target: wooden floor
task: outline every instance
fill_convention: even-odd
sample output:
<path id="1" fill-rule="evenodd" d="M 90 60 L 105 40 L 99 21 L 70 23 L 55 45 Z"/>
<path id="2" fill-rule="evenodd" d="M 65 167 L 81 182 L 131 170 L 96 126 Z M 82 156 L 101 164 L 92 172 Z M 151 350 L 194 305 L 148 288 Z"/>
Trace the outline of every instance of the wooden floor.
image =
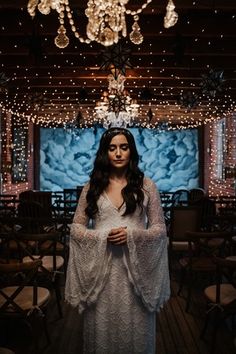
<path id="1" fill-rule="evenodd" d="M 178 275 L 172 277 L 171 283 L 172 289 L 172 295 L 167 305 L 162 309 L 157 318 L 157 354 L 205 354 L 210 353 L 210 333 L 207 334 L 205 342 L 199 338 L 204 319 L 205 305 L 204 299 L 201 291 L 195 289 L 190 311 L 186 314 L 185 307 L 185 300 L 184 296 L 177 296 Z M 40 342 L 40 348 L 38 352 L 41 354 L 78 354 L 82 353 L 82 319 L 77 312 L 68 305 L 63 302 L 63 309 L 64 315 L 62 319 L 59 318 L 55 302 L 53 299 L 49 307 L 48 318 L 51 340 L 51 344 L 47 345 L 42 329 L 39 329 L 37 334 Z M 29 327 L 21 323 L 9 324 L 5 323 L 0 326 L 0 346 L 6 346 L 12 349 L 17 354 L 27 354 L 31 353 L 35 354 L 35 350 L 32 350 L 32 341 L 30 337 Z M 220 327 L 217 339 L 216 354 L 236 354 L 236 348 L 234 345 L 234 336 L 236 336 L 236 328 L 233 334 L 227 323 Z M 123 353 L 126 354 L 136 354 L 134 353 Z"/>

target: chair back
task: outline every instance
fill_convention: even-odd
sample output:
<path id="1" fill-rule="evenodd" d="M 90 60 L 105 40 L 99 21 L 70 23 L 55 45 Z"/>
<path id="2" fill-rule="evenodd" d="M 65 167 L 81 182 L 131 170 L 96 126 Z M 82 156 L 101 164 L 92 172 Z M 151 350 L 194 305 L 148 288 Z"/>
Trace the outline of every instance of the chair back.
<path id="1" fill-rule="evenodd" d="M 27 310 L 31 307 L 37 306 L 38 302 L 37 295 L 37 285 L 35 281 L 34 281 L 37 273 L 38 267 L 42 264 L 41 260 L 37 260 L 32 262 L 22 263 L 10 263 L 0 264 L 0 277 L 1 281 L 0 296 L 0 317 L 3 315 L 11 315 L 24 314 L 25 308 L 21 306 L 21 301 L 18 300 L 21 299 L 21 293 L 23 297 L 25 288 L 33 284 L 33 295 L 31 298 L 32 302 Z"/>
<path id="2" fill-rule="evenodd" d="M 24 218 L 42 218 L 47 216 L 47 214 L 44 209 L 42 205 L 38 202 L 34 201 L 27 201 L 23 200 L 25 201 L 20 201 L 20 202 L 17 209 L 18 211 L 18 217 Z"/>
<path id="3" fill-rule="evenodd" d="M 17 243 L 19 252 L 19 256 L 21 260 L 27 257 L 27 262 L 29 258 L 29 260 L 33 261 L 38 259 L 41 260 L 46 256 L 50 255 L 52 258 L 52 266 L 50 271 L 57 271 L 57 251 L 56 247 L 58 242 L 60 238 L 60 233 L 56 231 L 52 231 L 47 233 L 27 233 L 19 232 L 15 233 L 15 238 L 14 238 Z M 43 261 L 39 268 L 44 272 L 48 274 L 48 269 L 45 267 Z"/>
<path id="4" fill-rule="evenodd" d="M 216 216 L 216 207 L 215 202 L 211 200 L 208 196 L 205 196 L 203 199 L 198 202 L 198 204 L 201 210 L 201 227 L 206 230 L 211 230 L 214 226 L 214 219 Z"/>
<path id="5" fill-rule="evenodd" d="M 58 254 L 57 246 L 60 244 L 60 232 L 53 230 L 46 233 L 29 233 L 19 232 L 15 233 L 15 240 L 18 246 L 19 252 L 20 261 L 24 263 L 28 263 L 29 261 L 38 260 L 42 261 L 39 267 L 38 277 L 37 279 L 40 284 L 48 286 L 53 287 L 55 292 L 57 304 L 58 309 L 60 317 L 62 317 L 61 298 L 60 290 L 59 274 L 62 273 L 62 269 L 65 263 L 63 256 L 59 255 Z"/>
<path id="6" fill-rule="evenodd" d="M 45 227 L 49 225 L 52 225 L 52 219 L 47 210 L 44 209 L 42 205 L 38 202 L 34 201 L 28 201 L 24 200 L 19 203 L 17 210 L 17 216 L 16 220 L 15 220 L 25 233 L 26 232 L 31 233 L 35 232 L 41 233 L 43 232 Z"/>
<path id="7" fill-rule="evenodd" d="M 197 207 L 185 207 L 177 206 L 172 208 L 171 212 L 170 223 L 169 233 L 170 241 L 186 241 L 186 232 L 189 231 L 198 231 L 200 226 L 200 215 L 199 208 Z"/>
<path id="8" fill-rule="evenodd" d="M 43 213 L 42 217 L 51 217 L 52 215 L 52 199 L 51 192 L 47 191 L 39 191 L 30 190 L 22 192 L 19 194 L 19 198 L 20 202 L 29 203 L 36 203 L 41 205 L 43 211 L 40 211 Z M 26 217 L 29 216 L 30 218 L 30 215 L 21 215 Z"/>
<path id="9" fill-rule="evenodd" d="M 205 257 L 209 257 L 224 256 L 227 243 L 230 243 L 232 235 L 230 232 L 224 231 L 215 231 L 209 232 L 201 231 L 193 232 L 189 231 L 185 233 L 189 243 L 189 247 L 190 255 Z"/>
<path id="10" fill-rule="evenodd" d="M 185 189 L 181 189 L 176 191 L 172 194 L 171 202 L 172 200 L 172 206 L 187 206 L 189 203 L 189 191 Z"/>
<path id="11" fill-rule="evenodd" d="M 206 193 L 204 189 L 200 188 L 192 188 L 191 190 L 190 188 L 189 195 L 189 203 L 192 204 L 193 204 L 202 200 L 206 195 Z"/>
<path id="12" fill-rule="evenodd" d="M 78 189 L 76 188 L 72 189 L 64 189 L 63 192 L 64 196 L 64 200 L 72 201 L 77 202 L 78 200 Z"/>

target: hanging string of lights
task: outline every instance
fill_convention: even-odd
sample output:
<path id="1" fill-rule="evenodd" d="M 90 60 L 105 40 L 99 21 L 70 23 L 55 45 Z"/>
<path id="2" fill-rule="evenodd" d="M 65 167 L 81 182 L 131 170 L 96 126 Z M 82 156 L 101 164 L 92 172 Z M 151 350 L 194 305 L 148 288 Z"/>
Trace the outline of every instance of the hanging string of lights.
<path id="1" fill-rule="evenodd" d="M 210 180 L 209 189 L 209 195 L 212 196 L 218 196 L 218 197 L 231 195 L 233 189 L 235 192 L 235 177 L 236 155 L 235 135 L 236 131 L 236 117 L 235 113 L 231 115 L 229 120 L 227 117 L 221 119 L 213 124 L 210 124 L 210 128 L 209 135 L 210 136 L 209 143 L 210 148 L 208 149 L 209 157 L 209 182 Z M 229 169 L 232 173 L 228 174 Z"/>
<path id="2" fill-rule="evenodd" d="M 165 123 L 165 130 L 196 128 L 232 115 L 235 105 L 234 101 L 228 96 L 226 96 L 225 101 L 227 103 L 227 107 L 217 106 L 218 99 L 214 98 L 211 99 L 211 103 L 207 105 L 200 104 L 198 108 L 191 111 L 181 108 L 178 104 L 172 105 L 167 101 L 163 100 L 158 102 L 154 99 L 148 105 L 152 112 L 152 116 L 151 120 L 147 113 L 147 105 L 139 104 L 139 113 L 136 118 L 133 125 L 151 129 L 163 129 L 163 123 Z M 69 123 L 74 121 L 78 115 L 78 105 L 70 103 L 60 105 L 60 110 L 57 115 L 55 115 L 54 104 L 51 103 L 47 110 L 44 106 L 38 111 L 34 111 L 30 105 L 25 106 L 25 103 L 21 103 L 17 100 L 10 99 L 0 103 L 0 109 L 4 112 L 2 113 L 9 112 L 10 113 L 20 120 L 29 122 L 46 127 L 54 127 L 65 126 Z M 82 113 L 83 118 L 79 123 L 79 127 L 90 127 L 97 124 L 101 124 L 101 120 L 94 114 L 94 104 L 88 106 L 87 104 L 79 106 L 79 108 Z M 162 113 L 166 110 L 166 114 Z M 178 111 L 178 115 L 174 113 Z M 231 104 L 228 103 L 231 99 Z"/>
<path id="3" fill-rule="evenodd" d="M 29 122 L 49 127 L 65 126 L 69 122 L 73 122 L 76 118 L 79 110 L 81 110 L 83 117 L 80 123 L 80 127 L 88 127 L 100 122 L 94 116 L 94 108 L 96 104 L 96 100 L 90 101 L 86 100 L 80 104 L 78 85 L 81 85 L 80 81 L 72 78 L 79 77 L 76 73 L 77 68 L 70 61 L 65 60 L 71 69 L 70 82 L 65 84 L 75 88 L 73 94 L 75 98 L 72 102 L 69 96 L 65 97 L 66 93 L 60 80 L 57 88 L 50 88 L 50 95 L 46 88 L 41 94 L 46 98 L 48 102 L 44 103 L 37 110 L 32 103 L 27 101 L 31 91 L 35 89 L 27 79 L 27 87 L 29 94 L 19 97 L 18 94 L 21 90 L 21 86 L 17 84 L 20 75 L 16 72 L 21 69 L 18 64 L 12 77 L 15 81 L 16 93 L 11 92 L 11 96 L 6 95 L 2 96 L 0 105 L 4 112 L 9 111 L 16 117 L 24 119 Z M 220 119 L 228 116 L 235 110 L 235 104 L 230 95 L 230 90 L 226 91 L 224 95 L 219 99 L 215 97 L 200 102 L 197 107 L 190 110 L 180 105 L 179 102 L 171 103 L 165 100 L 166 96 L 172 97 L 172 87 L 166 88 L 162 87 L 162 82 L 160 82 L 158 87 L 153 88 L 154 96 L 146 105 L 139 103 L 139 115 L 135 123 L 137 126 L 146 127 L 152 129 L 158 129 L 163 126 L 163 121 L 166 129 L 179 129 L 196 128 L 200 126 Z M 31 2 L 35 7 L 35 12 L 38 8 L 45 12 L 52 10 L 60 10 L 60 7 L 56 8 L 56 4 L 64 4 L 65 12 L 68 13 L 66 8 L 65 1 L 48 1 L 36 0 Z M 173 1 L 168 1 L 166 19 L 170 18 L 172 12 L 173 18 L 176 18 Z M 152 86 L 152 81 L 151 70 L 147 69 L 148 85 Z M 183 80 L 174 73 L 169 75 L 180 82 L 179 87 Z M 150 67 L 153 67 L 152 56 L 152 43 L 150 43 Z M 48 80 L 50 85 L 53 74 L 52 72 L 48 71 Z M 90 73 L 94 81 L 99 80 L 96 76 L 95 71 Z M 136 13 L 132 12 L 132 16 L 138 15 L 142 12 L 139 8 Z M 81 82 L 86 90 L 87 81 Z M 141 89 L 136 96 L 138 100 L 141 93 Z M 134 82 L 133 86 L 136 90 L 138 87 Z M 155 98 L 155 93 L 158 93 L 158 99 Z M 160 74 L 166 69 L 164 68 L 160 70 Z M 85 56 L 80 59 L 87 60 Z M 147 116 L 150 109 L 151 115 Z M 43 5 L 47 7 L 43 10 Z M 199 39 L 195 37 L 195 42 Z M 31 70 L 26 67 L 25 70 Z M 202 28 L 202 32 L 206 29 Z M 127 82 L 127 86 L 131 83 Z M 64 97 L 62 101 L 62 94 Z"/>

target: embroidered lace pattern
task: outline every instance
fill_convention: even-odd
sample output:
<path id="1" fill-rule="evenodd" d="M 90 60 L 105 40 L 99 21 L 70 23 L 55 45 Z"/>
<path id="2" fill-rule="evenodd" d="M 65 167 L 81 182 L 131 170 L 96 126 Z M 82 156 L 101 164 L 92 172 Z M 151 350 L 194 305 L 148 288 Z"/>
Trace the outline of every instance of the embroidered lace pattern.
<path id="1" fill-rule="evenodd" d="M 78 307 L 80 313 L 84 311 L 84 353 L 113 354 L 128 354 L 137 353 L 150 354 L 155 353 L 155 313 L 168 299 L 170 294 L 167 252 L 167 238 L 159 194 L 154 183 L 148 178 L 144 178 L 144 185 L 145 196 L 143 210 L 137 209 L 133 215 L 122 216 L 125 206 L 118 210 L 105 195 L 100 196 L 98 203 L 99 210 L 93 223 L 93 229 L 88 228 L 88 219 L 85 214 L 87 185 L 83 189 L 71 229 L 70 252 L 66 283 L 65 298 L 72 306 Z M 111 245 L 107 243 L 109 229 L 120 226 L 127 226 L 127 245 L 123 246 Z"/>

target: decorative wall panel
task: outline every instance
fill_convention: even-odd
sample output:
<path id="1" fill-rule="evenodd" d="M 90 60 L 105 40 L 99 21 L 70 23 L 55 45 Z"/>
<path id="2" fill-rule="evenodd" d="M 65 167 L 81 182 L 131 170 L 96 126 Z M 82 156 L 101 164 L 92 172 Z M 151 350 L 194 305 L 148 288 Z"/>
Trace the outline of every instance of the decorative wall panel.
<path id="1" fill-rule="evenodd" d="M 198 140 L 197 130 L 165 131 L 156 131 L 147 129 L 135 128 L 129 128 L 134 135 L 140 157 L 140 168 L 144 171 L 145 175 L 151 177 L 155 182 L 161 191 L 173 191 L 184 188 L 189 189 L 197 187 L 199 182 L 199 163 Z M 88 181 L 100 138 L 104 129 L 100 128 L 79 129 L 73 132 L 66 131 L 62 128 L 55 129 L 41 128 L 40 171 L 40 189 L 56 191 L 66 188 L 74 188 L 79 185 L 83 185 Z"/>

